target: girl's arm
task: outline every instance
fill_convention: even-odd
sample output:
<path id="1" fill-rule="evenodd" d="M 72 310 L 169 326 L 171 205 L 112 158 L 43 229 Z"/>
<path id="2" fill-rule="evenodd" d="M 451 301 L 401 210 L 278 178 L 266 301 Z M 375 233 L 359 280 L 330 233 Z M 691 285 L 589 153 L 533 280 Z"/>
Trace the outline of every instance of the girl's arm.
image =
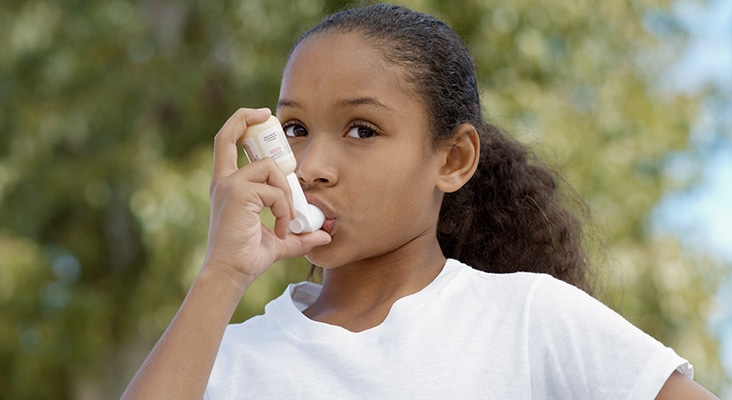
<path id="1" fill-rule="evenodd" d="M 693 399 L 697 400 L 716 399 L 718 398 L 701 386 L 677 371 L 674 371 L 664 385 L 656 398 L 658 400 L 672 400 Z"/>
<path id="2" fill-rule="evenodd" d="M 303 255 L 316 246 L 328 243 L 331 237 L 323 231 L 300 235 L 287 234 L 288 224 L 294 213 L 289 188 L 286 179 L 273 160 L 265 159 L 239 169 L 237 165 L 237 143 L 249 125 L 265 121 L 270 115 L 269 110 L 240 109 L 232 115 L 217 134 L 214 143 L 213 175 L 211 185 L 211 211 L 207 253 L 203 267 L 174 318 L 135 376 L 123 395 L 122 399 L 202 399 L 224 332 L 239 301 L 252 282 L 277 260 Z M 274 232 L 263 225 L 259 216 L 264 207 L 269 207 L 276 218 Z"/>
<path id="3" fill-rule="evenodd" d="M 238 282 L 217 269 L 204 267 L 192 285 L 183 303 L 172 321 L 133 379 L 122 397 L 124 399 L 201 399 L 203 395 L 224 331 L 237 304 L 250 282 Z"/>

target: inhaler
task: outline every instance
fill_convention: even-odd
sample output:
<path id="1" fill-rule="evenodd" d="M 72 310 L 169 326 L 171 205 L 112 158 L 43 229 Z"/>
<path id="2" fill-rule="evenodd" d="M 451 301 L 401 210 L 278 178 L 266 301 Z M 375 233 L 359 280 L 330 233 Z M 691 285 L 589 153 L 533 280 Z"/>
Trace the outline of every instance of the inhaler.
<path id="1" fill-rule="evenodd" d="M 265 122 L 249 126 L 241 139 L 241 143 L 250 162 L 256 161 L 266 157 L 273 158 L 285 174 L 292 193 L 294 207 L 297 215 L 289 224 L 290 231 L 297 234 L 305 232 L 313 232 L 321 228 L 325 219 L 323 212 L 316 205 L 308 204 L 295 172 L 297 162 L 278 119 L 273 115 Z"/>

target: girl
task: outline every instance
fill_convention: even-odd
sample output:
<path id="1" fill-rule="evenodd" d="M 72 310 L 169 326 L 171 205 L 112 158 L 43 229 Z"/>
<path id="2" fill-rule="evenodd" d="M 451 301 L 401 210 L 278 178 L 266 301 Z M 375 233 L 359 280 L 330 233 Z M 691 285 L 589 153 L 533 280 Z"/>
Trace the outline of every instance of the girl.
<path id="1" fill-rule="evenodd" d="M 576 287 L 590 291 L 587 262 L 581 247 L 580 224 L 557 200 L 557 179 L 548 169 L 531 163 L 526 149 L 483 120 L 472 61 L 464 44 L 453 31 L 436 19 L 398 6 L 378 5 L 342 11 L 322 21 L 296 43 L 284 71 L 277 113 L 299 162 L 297 174 L 309 201 L 323 210 L 327 220 L 320 231 L 298 235 L 286 232 L 294 213 L 286 178 L 270 158 L 237 169 L 237 144 L 248 126 L 265 121 L 271 113 L 265 109 L 239 109 L 223 126 L 215 137 L 208 252 L 203 267 L 174 319 L 130 385 L 124 398 L 223 399 L 266 398 L 360 398 L 591 399 L 714 398 L 691 380 L 690 364 Z M 226 326 L 237 304 L 253 280 L 277 260 L 303 255 L 323 270 L 322 286 L 307 282 L 293 285 L 266 307 L 265 314 L 238 325 Z M 268 206 L 276 218 L 273 231 L 262 225 L 258 214 Z"/>

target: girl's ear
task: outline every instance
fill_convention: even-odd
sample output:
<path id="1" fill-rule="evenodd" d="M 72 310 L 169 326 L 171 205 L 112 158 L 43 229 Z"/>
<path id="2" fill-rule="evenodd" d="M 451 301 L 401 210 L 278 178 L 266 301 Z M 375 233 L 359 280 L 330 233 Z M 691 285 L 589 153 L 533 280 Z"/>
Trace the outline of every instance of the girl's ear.
<path id="1" fill-rule="evenodd" d="M 439 150 L 442 158 L 437 185 L 437 188 L 443 192 L 448 193 L 454 192 L 461 188 L 473 175 L 476 171 L 479 159 L 480 149 L 480 145 L 479 136 L 474 126 L 465 122 L 457 128 L 451 139 Z"/>

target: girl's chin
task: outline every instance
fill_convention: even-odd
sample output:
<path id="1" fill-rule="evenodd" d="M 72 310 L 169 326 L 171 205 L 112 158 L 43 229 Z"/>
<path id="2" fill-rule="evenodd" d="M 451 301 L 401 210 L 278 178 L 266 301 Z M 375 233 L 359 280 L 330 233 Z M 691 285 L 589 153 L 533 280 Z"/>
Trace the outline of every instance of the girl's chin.
<path id="1" fill-rule="evenodd" d="M 312 264 L 318 266 L 322 266 L 331 264 L 328 261 L 330 257 L 327 257 L 328 250 L 324 249 L 330 245 L 328 244 L 314 248 L 303 256 Z"/>
<path id="2" fill-rule="evenodd" d="M 340 258 L 337 252 L 338 247 L 331 243 L 313 248 L 313 249 L 304 256 L 311 264 L 327 269 L 331 269 L 343 263 L 339 263 Z"/>
<path id="3" fill-rule="evenodd" d="M 328 263 L 327 260 L 309 256 L 310 255 L 306 255 L 305 258 L 312 264 L 316 266 L 320 267 L 324 269 L 330 269 L 334 268 L 332 264 Z"/>

